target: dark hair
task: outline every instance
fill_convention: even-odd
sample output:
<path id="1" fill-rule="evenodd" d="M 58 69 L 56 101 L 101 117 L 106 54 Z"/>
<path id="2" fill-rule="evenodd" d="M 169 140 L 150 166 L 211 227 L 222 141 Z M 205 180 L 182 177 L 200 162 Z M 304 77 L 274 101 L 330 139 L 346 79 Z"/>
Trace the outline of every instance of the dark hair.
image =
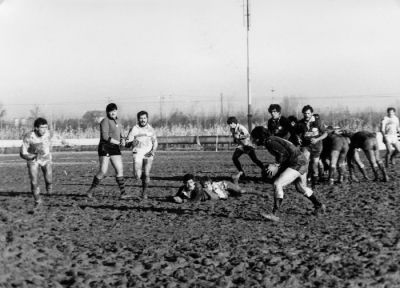
<path id="1" fill-rule="evenodd" d="M 194 180 L 194 175 L 189 173 L 187 175 L 186 173 L 183 177 L 183 182 L 185 182 L 185 183 L 189 181 L 190 180 Z"/>
<path id="2" fill-rule="evenodd" d="M 255 140 L 260 143 L 259 145 L 264 143 L 271 135 L 271 133 L 265 127 L 261 126 L 256 126 L 251 132 L 251 138 Z"/>
<path id="3" fill-rule="evenodd" d="M 396 109 L 393 107 L 388 107 L 387 109 L 387 113 L 389 113 L 391 111 L 396 112 Z"/>
<path id="4" fill-rule="evenodd" d="M 48 123 L 46 119 L 40 117 L 38 118 L 34 121 L 34 126 L 35 128 L 39 128 L 42 125 L 48 125 Z"/>
<path id="5" fill-rule="evenodd" d="M 234 123 L 237 124 L 238 122 L 237 118 L 233 116 L 230 116 L 229 118 L 228 116 L 227 123 L 228 124 Z"/>
<path id="6" fill-rule="evenodd" d="M 208 182 L 212 182 L 212 180 L 210 176 L 203 176 L 200 181 L 200 183 L 203 187 L 205 183 Z"/>
<path id="7" fill-rule="evenodd" d="M 281 113 L 281 106 L 278 104 L 271 104 L 268 109 L 268 112 L 271 113 L 272 113 L 273 110 L 275 110 L 280 113 Z"/>
<path id="8" fill-rule="evenodd" d="M 118 106 L 114 103 L 111 103 L 107 105 L 106 108 L 106 112 L 107 114 L 112 111 L 114 110 L 118 110 L 117 107 Z"/>
<path id="9" fill-rule="evenodd" d="M 146 115 L 147 119 L 148 117 L 148 112 L 144 111 L 141 111 L 137 113 L 137 117 L 138 121 L 139 119 L 142 115 Z"/>
<path id="10" fill-rule="evenodd" d="M 297 123 L 298 121 L 297 117 L 293 115 L 292 115 L 287 118 L 288 122 L 293 122 Z"/>
<path id="11" fill-rule="evenodd" d="M 302 108 L 302 113 L 304 113 L 308 110 L 310 110 L 312 114 L 314 112 L 313 108 L 309 105 L 307 105 Z"/>

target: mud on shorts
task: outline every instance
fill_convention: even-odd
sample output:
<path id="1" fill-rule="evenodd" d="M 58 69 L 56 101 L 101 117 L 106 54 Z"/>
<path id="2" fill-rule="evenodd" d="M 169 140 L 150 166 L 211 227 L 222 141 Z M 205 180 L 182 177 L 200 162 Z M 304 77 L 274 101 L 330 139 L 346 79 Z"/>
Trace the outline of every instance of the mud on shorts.
<path id="1" fill-rule="evenodd" d="M 322 152 L 323 148 L 322 141 L 320 141 L 315 144 L 311 144 L 307 146 L 301 147 L 301 151 L 307 150 L 310 154 L 310 158 L 319 158 Z"/>
<path id="2" fill-rule="evenodd" d="M 119 145 L 106 142 L 100 142 L 98 148 L 98 156 L 105 156 L 109 157 L 110 156 L 121 155 L 120 147 Z"/>
<path id="3" fill-rule="evenodd" d="M 304 154 L 302 154 L 298 156 L 296 160 L 291 163 L 288 168 L 289 168 L 293 169 L 297 171 L 302 175 L 308 172 L 308 170 L 309 162 Z"/>

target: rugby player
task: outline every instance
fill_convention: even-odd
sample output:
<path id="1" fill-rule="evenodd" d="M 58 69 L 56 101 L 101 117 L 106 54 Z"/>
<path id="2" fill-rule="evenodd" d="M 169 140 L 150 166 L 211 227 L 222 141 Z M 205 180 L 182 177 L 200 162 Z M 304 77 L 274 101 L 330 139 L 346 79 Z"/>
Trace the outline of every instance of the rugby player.
<path id="1" fill-rule="evenodd" d="M 382 161 L 380 157 L 378 143 L 376 137 L 376 133 L 365 131 L 360 131 L 353 134 L 354 133 L 349 132 L 344 133 L 350 138 L 350 142 L 349 151 L 347 155 L 347 162 L 348 162 L 350 178 L 354 181 L 358 182 L 358 180 L 354 174 L 354 167 L 351 161 L 354 159 L 361 172 L 366 180 L 370 180 L 369 179 L 366 172 L 365 167 L 360 158 L 357 149 L 362 149 L 364 152 L 372 168 L 374 175 L 374 181 L 379 181 L 378 169 L 382 171 L 383 177 L 383 181 L 387 182 L 389 179 Z"/>
<path id="2" fill-rule="evenodd" d="M 383 136 L 383 141 L 386 146 L 386 168 L 390 167 L 389 166 L 389 161 L 393 166 L 395 163 L 395 159 L 396 155 L 400 152 L 400 143 L 398 139 L 398 133 L 400 132 L 399 119 L 395 114 L 396 110 L 392 106 L 387 109 L 387 116 L 385 116 L 381 122 L 380 129 Z"/>
<path id="3" fill-rule="evenodd" d="M 310 105 L 307 105 L 302 108 L 303 118 L 297 122 L 299 136 L 298 139 L 300 144 L 301 150 L 305 155 L 310 162 L 312 175 L 311 176 L 312 188 L 316 184 L 319 173 L 319 164 L 320 156 L 323 146 L 321 141 L 327 137 L 327 133 L 324 128 L 320 120 L 315 118 L 313 114 L 314 110 Z"/>
<path id="4" fill-rule="evenodd" d="M 127 147 L 132 147 L 133 159 L 133 167 L 134 179 L 142 179 L 142 191 L 141 196 L 144 201 L 148 198 L 147 191 L 148 185 L 150 181 L 150 173 L 155 153 L 157 149 L 158 145 L 156 134 L 152 126 L 148 122 L 148 113 L 145 111 L 141 111 L 137 113 L 137 119 L 138 123 L 129 131 L 127 138 Z M 123 198 L 129 198 L 134 195 L 127 195 Z"/>
<path id="5" fill-rule="evenodd" d="M 350 139 L 340 134 L 335 133 L 333 130 L 323 141 L 323 149 L 321 155 L 321 159 L 326 167 L 329 167 L 329 185 L 333 185 L 335 181 L 335 176 L 337 170 L 339 175 L 338 180 L 339 184 L 340 183 L 344 182 L 345 178 L 346 170 L 346 159 L 349 148 Z"/>
<path id="6" fill-rule="evenodd" d="M 230 127 L 230 129 L 234 142 L 238 145 L 234 152 L 233 157 L 232 155 L 232 160 L 235 166 L 239 172 L 235 175 L 232 176 L 233 183 L 237 185 L 240 177 L 244 175 L 244 171 L 240 162 L 239 159 L 241 155 L 245 154 L 249 155 L 250 159 L 263 171 L 264 167 L 263 163 L 258 159 L 255 153 L 255 149 L 250 139 L 250 135 L 247 129 L 243 125 L 239 124 L 237 118 L 232 116 L 227 119 L 227 123 Z"/>
<path id="7" fill-rule="evenodd" d="M 268 109 L 268 111 L 271 115 L 271 117 L 268 121 L 267 123 L 267 127 L 271 135 L 280 137 L 285 139 L 289 139 L 290 135 L 290 126 L 289 122 L 285 117 L 281 115 L 281 106 L 278 104 L 271 104 Z"/>
<path id="8" fill-rule="evenodd" d="M 106 106 L 106 112 L 107 116 L 100 122 L 100 141 L 98 147 L 99 164 L 100 164 L 98 172 L 94 177 L 90 188 L 87 192 L 87 197 L 92 198 L 94 190 L 105 176 L 107 172 L 109 163 L 110 161 L 116 172 L 116 181 L 119 187 L 121 195 L 125 195 L 125 182 L 123 174 L 123 166 L 120 148 L 121 145 L 125 145 L 125 140 L 122 134 L 121 125 L 119 122 L 117 115 L 118 109 L 116 103 L 111 103 Z"/>
<path id="9" fill-rule="evenodd" d="M 42 202 L 40 195 L 40 188 L 38 183 L 39 175 L 39 170 L 42 170 L 44 177 L 47 193 L 52 193 L 52 167 L 51 144 L 51 140 L 47 120 L 39 117 L 34 122 L 34 129 L 23 136 L 23 141 L 20 150 L 20 156 L 27 161 L 27 164 L 30 181 L 31 189 L 35 202 L 35 206 L 39 206 Z"/>
<path id="10" fill-rule="evenodd" d="M 284 193 L 283 188 L 291 183 L 294 183 L 297 191 L 301 193 L 312 202 L 315 214 L 324 213 L 326 209 L 325 205 L 321 203 L 313 193 L 313 190 L 307 187 L 307 181 L 308 161 L 305 155 L 301 152 L 299 148 L 295 146 L 290 142 L 279 137 L 271 136 L 268 130 L 261 126 L 259 126 L 252 129 L 251 136 L 256 145 L 263 145 L 275 158 L 275 160 L 279 167 L 273 183 L 274 189 L 274 204 L 272 212 L 272 216 L 264 213 L 260 214 L 264 217 L 271 220 L 278 221 L 279 219 L 278 215 L 283 199 Z M 274 173 L 267 168 L 266 171 L 267 175 Z"/>
<path id="11" fill-rule="evenodd" d="M 172 201 L 180 204 L 189 201 L 204 201 L 210 199 L 210 196 L 206 194 L 204 190 L 203 189 L 201 184 L 195 181 L 195 178 L 193 174 L 185 174 L 183 177 L 183 184 L 178 190 L 177 194 L 173 197 L 172 196 Z"/>

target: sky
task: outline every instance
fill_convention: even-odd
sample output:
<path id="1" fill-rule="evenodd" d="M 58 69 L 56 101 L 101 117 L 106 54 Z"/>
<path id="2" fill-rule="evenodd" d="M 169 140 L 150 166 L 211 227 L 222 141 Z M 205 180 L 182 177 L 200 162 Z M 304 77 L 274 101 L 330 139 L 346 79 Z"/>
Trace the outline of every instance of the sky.
<path id="1" fill-rule="evenodd" d="M 108 102 L 116 102 L 122 115 L 134 115 L 143 109 L 160 116 L 179 110 L 188 113 L 214 113 L 240 111 L 247 112 L 247 83 L 246 30 L 244 12 L 244 0 L 0 0 L 0 105 L 7 111 L 6 119 L 30 116 L 29 112 L 37 105 L 42 113 L 56 117 L 79 117 L 89 110 L 104 110 Z M 371 107 L 379 109 L 392 105 L 400 105 L 400 0 L 250 0 L 249 58 L 252 108 L 266 110 L 269 104 L 278 103 L 285 97 L 299 97 L 304 105 L 309 104 L 325 109 L 348 106 L 352 109 Z"/>

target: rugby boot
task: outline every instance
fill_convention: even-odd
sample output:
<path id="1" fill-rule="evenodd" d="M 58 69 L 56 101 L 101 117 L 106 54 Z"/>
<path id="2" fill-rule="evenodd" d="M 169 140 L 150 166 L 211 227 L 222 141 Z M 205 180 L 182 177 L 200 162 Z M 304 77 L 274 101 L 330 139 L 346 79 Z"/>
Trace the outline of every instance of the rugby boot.
<path id="1" fill-rule="evenodd" d="M 93 198 L 93 193 L 95 188 L 99 185 L 100 181 L 100 179 L 95 176 L 94 176 L 91 186 L 87 192 L 87 197 L 89 198 Z"/>
<path id="2" fill-rule="evenodd" d="M 368 176 L 366 171 L 365 168 L 366 167 L 362 167 L 361 169 L 360 167 L 360 170 L 365 180 L 371 180 Z M 375 171 L 374 172 L 375 174 Z"/>
<path id="3" fill-rule="evenodd" d="M 52 183 L 46 183 L 46 191 L 48 195 L 52 194 L 53 190 L 53 186 Z"/>
<path id="4" fill-rule="evenodd" d="M 232 180 L 235 185 L 238 185 L 239 184 L 239 180 L 242 175 L 243 175 L 244 178 L 244 173 L 243 171 L 239 171 L 238 173 L 232 176 Z"/>
<path id="5" fill-rule="evenodd" d="M 332 178 L 329 179 L 329 184 L 330 186 L 334 185 L 334 179 Z"/>
<path id="6" fill-rule="evenodd" d="M 389 168 L 389 164 L 391 157 L 391 156 L 388 152 L 385 157 L 385 167 L 388 168 Z M 392 155 L 393 157 L 393 154 Z"/>
<path id="7" fill-rule="evenodd" d="M 377 169 L 377 167 L 373 167 L 374 180 L 373 178 L 373 180 L 374 182 L 379 181 L 379 175 Z"/>
<path id="8" fill-rule="evenodd" d="M 378 166 L 381 171 L 383 175 L 383 180 L 384 182 L 388 182 L 389 180 L 389 178 L 386 171 L 385 167 L 384 167 L 382 162 L 378 162 Z"/>
<path id="9" fill-rule="evenodd" d="M 320 203 L 321 204 L 314 207 L 314 213 L 313 211 L 314 215 L 316 215 L 317 216 L 321 214 L 325 214 L 326 212 L 326 207 L 325 205 Z"/>
<path id="10" fill-rule="evenodd" d="M 148 185 L 147 183 L 143 181 L 142 186 L 142 190 L 141 197 L 143 200 L 147 200 L 148 199 L 147 190 Z"/>
<path id="11" fill-rule="evenodd" d="M 273 213 L 274 215 L 278 214 L 283 200 L 282 198 L 274 198 L 274 206 L 272 211 L 272 215 Z"/>
<path id="12" fill-rule="evenodd" d="M 339 166 L 338 171 L 339 176 L 338 178 L 338 182 L 340 183 L 344 183 L 346 178 L 345 175 L 346 177 L 346 171 L 345 167 L 341 166 Z"/>

